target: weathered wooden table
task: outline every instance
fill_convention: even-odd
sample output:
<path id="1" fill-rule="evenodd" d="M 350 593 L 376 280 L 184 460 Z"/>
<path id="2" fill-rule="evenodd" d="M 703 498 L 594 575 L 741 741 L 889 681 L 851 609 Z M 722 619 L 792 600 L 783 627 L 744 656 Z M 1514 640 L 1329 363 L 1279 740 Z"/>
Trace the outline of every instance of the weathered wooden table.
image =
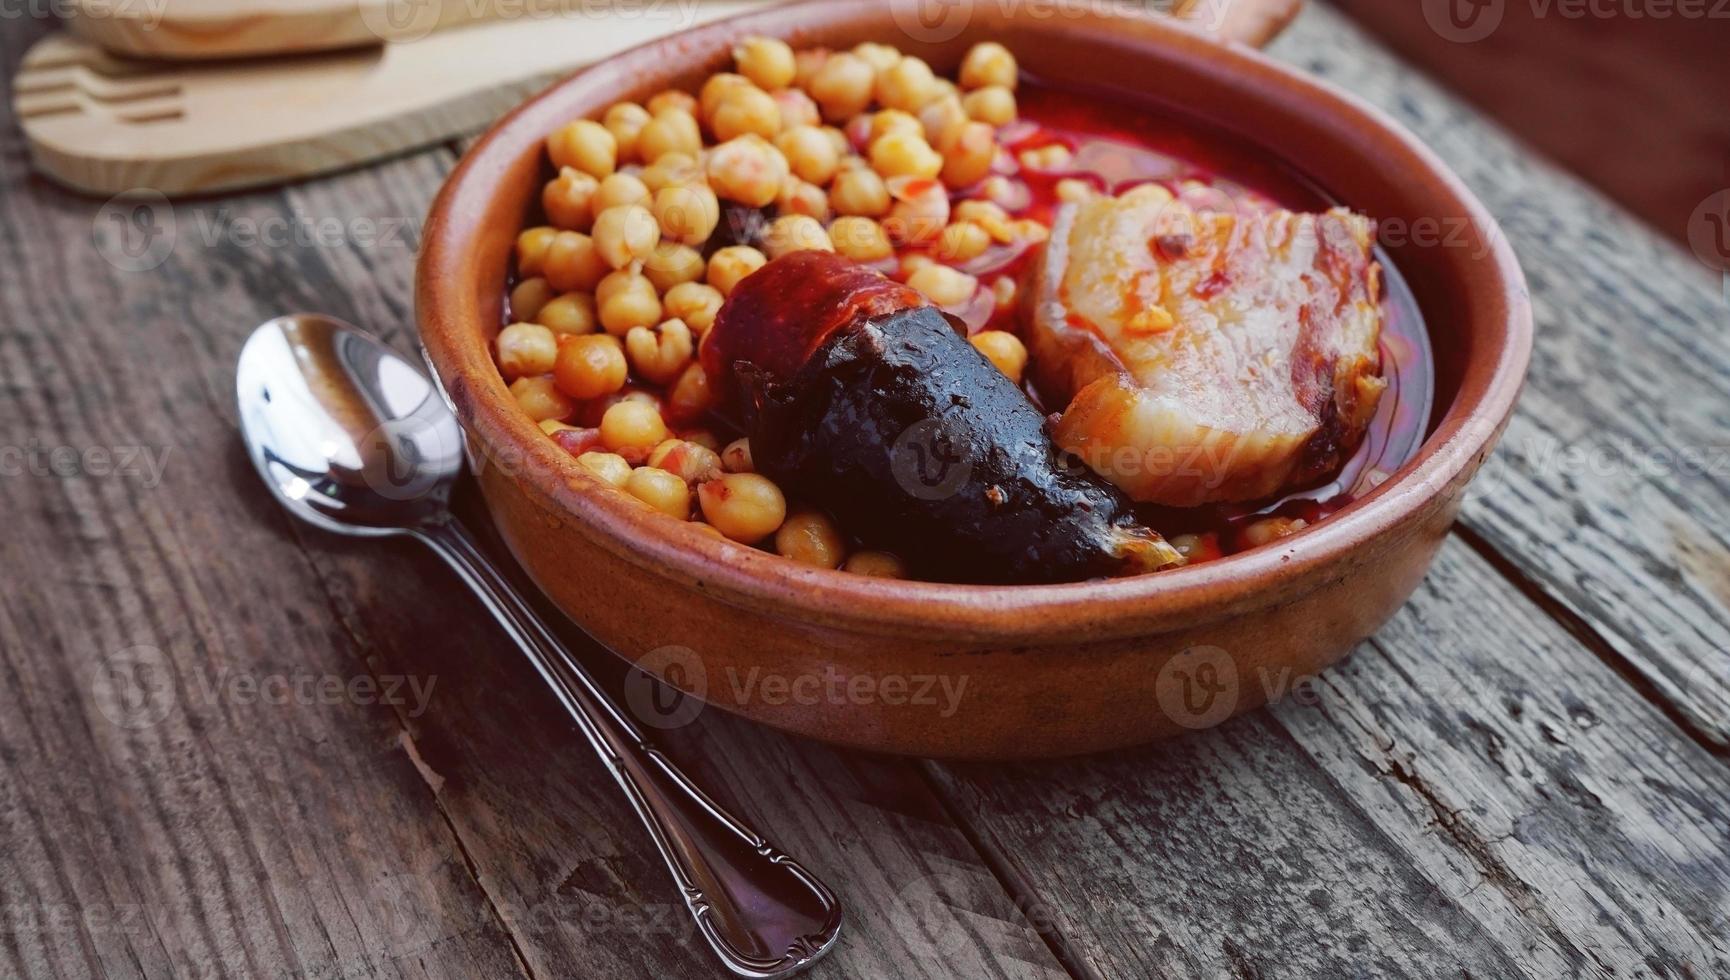
<path id="1" fill-rule="evenodd" d="M 669 737 L 673 752 L 731 804 L 834 884 L 850 910 L 845 940 L 814 976 L 1730 976 L 1730 310 L 1706 268 L 1404 67 L 1326 8 L 1313 8 L 1273 51 L 1387 108 L 1446 158 L 1497 214 L 1525 264 L 1537 304 L 1538 351 L 1520 415 L 1426 584 L 1408 607 L 1346 663 L 1288 691 L 1277 706 L 1183 741 L 1077 761 L 1021 765 L 949 765 L 870 757 L 791 739 L 711 711 Z M 231 390 L 236 352 L 253 324 L 288 309 L 320 309 L 372 327 L 409 350 L 415 226 L 456 154 L 446 147 L 285 190 L 179 204 L 167 260 L 119 250 L 110 212 L 34 179 L 9 119 L 0 156 L 0 568 L 0 977 L 697 977 L 715 972 L 634 817 L 529 669 L 432 557 L 407 545 L 355 545 L 297 527 L 266 497 L 239 448 Z M 14 22 L 0 36 L 0 73 L 9 78 L 42 22 Z"/>

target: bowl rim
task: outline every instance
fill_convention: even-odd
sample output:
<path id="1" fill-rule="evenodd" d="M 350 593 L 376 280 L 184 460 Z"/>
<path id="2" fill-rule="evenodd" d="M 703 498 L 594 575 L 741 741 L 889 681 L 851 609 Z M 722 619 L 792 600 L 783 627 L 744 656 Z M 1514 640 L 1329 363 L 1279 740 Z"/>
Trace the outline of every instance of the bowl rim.
<path id="1" fill-rule="evenodd" d="M 492 459 L 504 448 L 520 466 L 519 484 L 595 543 L 627 561 L 729 603 L 801 623 L 911 637 L 1027 643 L 1056 639 L 1111 639 L 1188 627 L 1295 598 L 1341 575 L 1336 563 L 1387 547 L 1448 503 L 1454 489 L 1482 463 L 1511 414 L 1530 359 L 1532 328 L 1528 293 L 1519 265 L 1493 217 L 1438 158 L 1399 124 L 1364 101 L 1241 45 L 1221 45 L 1166 20 L 1095 9 L 1065 20 L 1062 29 L 1212 62 L 1210 73 L 1249 98 L 1301 98 L 1312 117 L 1330 116 L 1352 127 L 1364 154 L 1419 181 L 1466 217 L 1482 250 L 1465 316 L 1502 323 L 1496 350 L 1476 353 L 1464 367 L 1452 405 L 1409 461 L 1369 493 L 1300 533 L 1222 559 L 1155 574 L 1061 584 L 998 586 L 883 579 L 807 567 L 668 519 L 623 494 L 594 492 L 600 485 L 517 408 L 492 358 L 476 290 L 475 222 L 484 217 L 496 181 L 552 129 L 548 106 L 592 92 L 598 107 L 612 100 L 606 93 L 637 85 L 634 74 L 664 68 L 670 55 L 690 63 L 750 32 L 784 36 L 789 26 L 865 24 L 893 14 L 875 0 L 808 0 L 714 21 L 622 52 L 553 84 L 502 118 L 474 143 L 447 178 L 428 215 L 416 272 L 416 311 L 423 351 L 476 453 Z"/>

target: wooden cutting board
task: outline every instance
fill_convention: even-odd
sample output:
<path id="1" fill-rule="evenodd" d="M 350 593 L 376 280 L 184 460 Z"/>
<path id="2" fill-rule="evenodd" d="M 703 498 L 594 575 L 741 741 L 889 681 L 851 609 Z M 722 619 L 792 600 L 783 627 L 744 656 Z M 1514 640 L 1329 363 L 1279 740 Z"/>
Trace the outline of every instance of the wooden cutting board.
<path id="1" fill-rule="evenodd" d="M 478 131 L 514 105 L 560 76 L 618 51 L 691 26 L 757 8 L 774 0 L 706 0 L 673 5 L 683 16 L 512 18 L 438 30 L 414 40 L 289 57 L 204 63 L 151 62 L 121 57 L 70 33 L 47 37 L 27 53 L 15 82 L 14 105 L 38 170 L 69 187 L 102 196 L 143 189 L 166 195 L 208 193 L 297 179 Z M 1224 39 L 1260 45 L 1279 32 L 1297 10 L 1302 0 L 1234 0 L 1221 18 L 1209 0 L 1190 0 L 1178 13 L 1192 12 L 1196 26 Z"/>
<path id="2" fill-rule="evenodd" d="M 66 25 L 76 35 L 117 55 L 178 60 L 202 60 L 330 50 L 419 38 L 444 27 L 498 17 L 504 12 L 529 6 L 544 7 L 557 0 L 247 0 L 67 0 Z"/>

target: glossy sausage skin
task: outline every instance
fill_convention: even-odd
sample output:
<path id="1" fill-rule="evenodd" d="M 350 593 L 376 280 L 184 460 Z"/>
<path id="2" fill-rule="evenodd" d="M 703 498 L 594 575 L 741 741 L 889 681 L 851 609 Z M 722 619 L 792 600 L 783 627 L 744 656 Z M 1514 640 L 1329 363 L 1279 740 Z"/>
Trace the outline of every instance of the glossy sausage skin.
<path id="1" fill-rule="evenodd" d="M 803 252 L 778 259 L 740 283 L 718 318 L 705 351 L 726 388 L 738 393 L 756 467 L 796 496 L 833 512 L 843 527 L 871 545 L 895 551 L 920 578 L 975 583 L 1071 582 L 1182 563 L 1174 549 L 1134 520 L 1126 497 L 1082 466 L 1065 464 L 1046 432 L 1044 417 L 1023 393 L 965 340 L 943 313 L 891 281 L 827 253 Z M 802 309 L 794 308 L 815 295 L 821 301 Z"/>

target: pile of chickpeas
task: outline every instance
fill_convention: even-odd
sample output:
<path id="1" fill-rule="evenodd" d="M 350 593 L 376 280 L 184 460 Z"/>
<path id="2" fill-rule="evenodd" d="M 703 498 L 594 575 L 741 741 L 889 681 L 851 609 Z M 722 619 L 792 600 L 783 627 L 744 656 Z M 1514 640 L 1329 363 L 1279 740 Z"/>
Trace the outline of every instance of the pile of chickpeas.
<path id="1" fill-rule="evenodd" d="M 954 82 L 938 76 L 925 61 L 882 44 L 796 51 L 778 39 L 752 36 L 734 48 L 735 71 L 711 75 L 696 94 L 670 90 L 565 125 L 549 136 L 546 149 L 556 171 L 540 199 L 546 223 L 519 234 L 509 322 L 496 338 L 497 362 L 519 406 L 599 480 L 679 520 L 694 520 L 733 541 L 766 547 L 797 561 L 871 575 L 903 577 L 903 563 L 885 551 L 851 550 L 843 530 L 819 510 L 790 504 L 779 487 L 753 470 L 748 440 L 722 441 L 711 428 L 715 393 L 695 353 L 737 282 L 777 256 L 800 249 L 829 250 L 880 269 L 976 327 L 1006 314 L 1015 302 L 1015 279 L 1005 274 L 985 283 L 962 268 L 994 248 L 1009 253 L 1045 239 L 1048 228 L 1005 209 L 1016 193 L 1005 174 L 1021 167 L 1055 170 L 1069 161 L 1062 144 L 1029 149 L 1014 158 L 998 143 L 1001 129 L 1017 120 L 1015 57 L 999 43 L 979 43 L 967 53 Z M 1011 331 L 984 329 L 970 339 L 1002 372 L 1020 383 L 1028 351 Z M 1086 193 L 1090 187 L 1059 185 L 1060 197 Z"/>

